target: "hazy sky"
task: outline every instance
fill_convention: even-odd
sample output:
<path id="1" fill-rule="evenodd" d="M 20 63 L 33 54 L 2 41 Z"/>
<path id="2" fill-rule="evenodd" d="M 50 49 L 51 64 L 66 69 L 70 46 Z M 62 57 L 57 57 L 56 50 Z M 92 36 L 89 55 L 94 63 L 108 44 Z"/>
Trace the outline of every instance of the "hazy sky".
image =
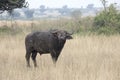
<path id="1" fill-rule="evenodd" d="M 46 7 L 53 8 L 60 8 L 64 5 L 68 5 L 68 7 L 76 8 L 80 8 L 82 7 L 80 6 L 85 7 L 89 4 L 93 3 L 95 7 L 99 7 L 103 5 L 101 4 L 100 0 L 25 0 L 28 1 L 30 9 L 31 8 L 39 8 L 41 4 L 42 5 L 45 5 Z M 108 5 L 111 3 L 117 3 L 117 5 L 120 5 L 120 0 L 106 0 L 108 1 Z"/>

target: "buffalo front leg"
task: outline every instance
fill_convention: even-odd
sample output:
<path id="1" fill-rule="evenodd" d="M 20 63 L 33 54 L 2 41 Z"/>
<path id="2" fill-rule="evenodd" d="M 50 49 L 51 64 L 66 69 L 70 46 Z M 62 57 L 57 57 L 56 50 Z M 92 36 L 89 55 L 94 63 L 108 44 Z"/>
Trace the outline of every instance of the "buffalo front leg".
<path id="1" fill-rule="evenodd" d="M 56 55 L 56 61 L 57 61 L 60 54 L 60 52 L 57 52 Z"/>
<path id="2" fill-rule="evenodd" d="M 37 67 L 36 56 L 37 56 L 37 52 L 35 51 L 32 52 L 32 57 L 31 55 L 34 65 L 34 67 Z"/>
<path id="3" fill-rule="evenodd" d="M 30 58 L 31 52 L 29 52 L 27 51 L 25 56 L 27 64 L 27 67 L 30 67 Z"/>
<path id="4" fill-rule="evenodd" d="M 53 50 L 51 50 L 51 53 L 50 51 L 52 59 L 54 64 L 56 64 L 57 59 L 56 52 Z"/>

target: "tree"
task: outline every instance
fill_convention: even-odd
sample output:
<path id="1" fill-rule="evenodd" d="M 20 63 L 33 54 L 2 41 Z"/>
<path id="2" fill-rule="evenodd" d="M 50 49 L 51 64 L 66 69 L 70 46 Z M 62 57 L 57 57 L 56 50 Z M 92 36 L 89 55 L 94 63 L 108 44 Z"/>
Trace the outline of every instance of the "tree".
<path id="1" fill-rule="evenodd" d="M 99 14 L 95 17 L 94 23 L 96 26 L 103 27 L 107 26 L 112 27 L 117 27 L 119 25 L 120 27 L 119 22 L 120 24 L 120 14 L 118 10 L 116 10 L 115 5 L 116 4 L 112 4 L 106 9 L 106 13 L 104 10 Z"/>
<path id="2" fill-rule="evenodd" d="M 45 5 L 41 5 L 40 8 L 40 12 L 42 12 L 42 14 L 45 10 Z"/>
<path id="3" fill-rule="evenodd" d="M 68 15 L 70 10 L 69 9 L 67 5 L 65 5 L 58 11 L 63 15 Z"/>
<path id="4" fill-rule="evenodd" d="M 100 0 L 104 8 L 104 9 L 106 13 L 107 7 L 107 1 L 105 0 Z"/>
<path id="5" fill-rule="evenodd" d="M 1 13 L 5 11 L 5 10 L 11 13 L 13 10 L 13 9 L 18 8 L 27 7 L 28 5 L 27 1 L 26 3 L 25 0 L 0 0 L 0 7 Z"/>
<path id="6" fill-rule="evenodd" d="M 105 16 L 107 16 L 107 1 L 105 0 L 100 0 L 103 5 L 104 9 L 104 11 L 103 12 Z M 104 23 L 106 26 L 107 22 L 105 18 L 106 17 L 103 17 L 104 19 Z"/>
<path id="7" fill-rule="evenodd" d="M 88 4 L 87 7 L 87 9 L 93 9 L 94 8 L 94 4 Z"/>
<path id="8" fill-rule="evenodd" d="M 21 15 L 19 11 L 15 11 L 11 14 L 13 14 L 13 17 L 17 19 L 18 18 L 20 18 L 20 14 Z"/>
<path id="9" fill-rule="evenodd" d="M 26 16 L 26 17 L 30 19 L 30 18 L 34 18 L 33 17 L 34 10 L 32 9 L 26 9 L 24 12 Z"/>

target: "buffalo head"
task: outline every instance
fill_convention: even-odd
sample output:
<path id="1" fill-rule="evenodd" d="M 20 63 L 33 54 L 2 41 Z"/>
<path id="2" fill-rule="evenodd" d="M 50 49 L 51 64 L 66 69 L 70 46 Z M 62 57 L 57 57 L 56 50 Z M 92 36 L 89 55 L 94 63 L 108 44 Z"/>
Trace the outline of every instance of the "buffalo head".
<path id="1" fill-rule="evenodd" d="M 54 30 L 50 31 L 53 32 L 51 33 L 58 37 L 59 41 L 60 40 L 73 39 L 71 35 L 74 33 L 70 33 L 64 30 Z"/>

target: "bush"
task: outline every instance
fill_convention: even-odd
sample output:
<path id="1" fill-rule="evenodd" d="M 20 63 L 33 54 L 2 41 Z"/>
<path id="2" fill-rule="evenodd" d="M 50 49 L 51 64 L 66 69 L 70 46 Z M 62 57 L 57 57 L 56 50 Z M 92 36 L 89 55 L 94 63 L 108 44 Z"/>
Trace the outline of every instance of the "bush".
<path id="1" fill-rule="evenodd" d="M 95 17 L 94 22 L 94 26 L 97 27 L 95 26 L 100 27 L 119 27 L 120 25 L 120 14 L 118 10 L 117 10 L 113 4 L 111 4 L 107 9 L 105 12 L 104 10 Z"/>
<path id="2" fill-rule="evenodd" d="M 96 34 L 101 35 L 101 34 L 106 35 L 112 35 L 117 33 L 115 29 L 110 27 L 102 27 L 96 30 Z"/>
<path id="3" fill-rule="evenodd" d="M 15 35 L 23 31 L 22 30 L 22 29 L 18 27 L 9 27 L 5 25 L 1 27 L 0 28 L 0 35 L 6 34 L 9 35 L 10 34 L 11 35 Z"/>

